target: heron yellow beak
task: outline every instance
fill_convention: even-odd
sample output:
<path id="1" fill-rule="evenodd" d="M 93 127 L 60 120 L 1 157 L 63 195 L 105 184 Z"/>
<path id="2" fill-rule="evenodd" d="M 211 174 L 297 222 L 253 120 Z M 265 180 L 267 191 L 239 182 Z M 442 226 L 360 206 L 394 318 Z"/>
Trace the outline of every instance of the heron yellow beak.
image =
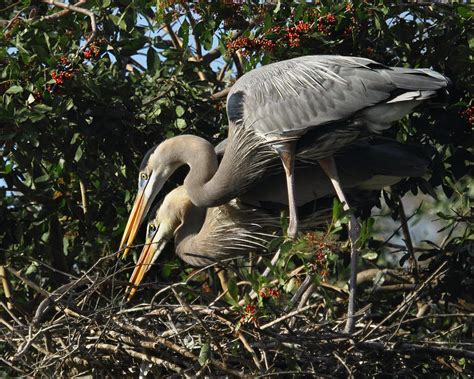
<path id="1" fill-rule="evenodd" d="M 132 245 L 144 215 L 144 211 L 148 202 L 145 195 L 145 189 L 139 191 L 136 198 L 134 203 L 120 244 L 119 250 L 120 252 L 125 245 L 125 249 L 123 252 L 122 258 L 126 258 L 129 251 L 131 245 Z"/>
<path id="2" fill-rule="evenodd" d="M 161 224 L 157 231 L 153 235 L 148 238 L 143 248 L 129 281 L 129 285 L 126 290 L 127 300 L 128 301 L 133 297 L 138 287 L 146 273 L 154 263 L 164 249 L 168 241 L 167 237 L 169 234 L 169 228 L 166 227 L 165 224 Z"/>

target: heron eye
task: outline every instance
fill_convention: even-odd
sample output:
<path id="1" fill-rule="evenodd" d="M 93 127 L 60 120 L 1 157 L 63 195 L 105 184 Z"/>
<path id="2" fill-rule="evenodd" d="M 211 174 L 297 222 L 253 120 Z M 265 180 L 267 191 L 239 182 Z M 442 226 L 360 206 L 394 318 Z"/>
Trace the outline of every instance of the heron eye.
<path id="1" fill-rule="evenodd" d="M 142 173 L 141 172 L 140 177 L 142 180 L 146 180 L 148 179 L 148 175 L 146 173 Z"/>
<path id="2" fill-rule="evenodd" d="M 156 226 L 154 224 L 150 224 L 149 227 L 150 232 L 154 232 L 156 230 Z"/>

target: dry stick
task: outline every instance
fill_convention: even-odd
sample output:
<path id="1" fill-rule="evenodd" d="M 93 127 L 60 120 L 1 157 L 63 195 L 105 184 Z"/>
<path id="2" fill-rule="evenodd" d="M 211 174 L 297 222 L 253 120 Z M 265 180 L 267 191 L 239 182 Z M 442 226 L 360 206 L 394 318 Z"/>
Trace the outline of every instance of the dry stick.
<path id="1" fill-rule="evenodd" d="M 372 281 L 378 274 L 382 274 L 387 275 L 395 279 L 399 282 L 409 283 L 410 282 L 398 274 L 403 274 L 403 271 L 394 269 L 386 269 L 373 268 L 362 271 L 357 274 L 357 279 L 356 281 L 357 285 Z"/>
<path id="2" fill-rule="evenodd" d="M 179 307 L 173 309 L 173 313 L 191 313 L 198 321 L 202 326 L 202 321 L 194 313 L 194 311 L 208 315 L 216 318 L 228 326 L 234 331 L 235 327 L 233 323 L 223 317 L 216 314 L 213 310 L 206 307 L 192 307 L 188 304 L 184 305 L 183 304 Z M 223 371 L 238 377 L 245 377 L 245 375 L 235 370 L 228 368 L 223 362 L 216 361 L 209 359 L 209 363 L 219 369 Z M 157 337 L 153 336 L 157 342 L 162 342 L 166 341 L 166 346 L 174 350 L 176 347 L 176 345 L 171 345 L 171 343 L 162 337 Z M 160 309 L 148 313 L 148 316 L 156 315 L 161 316 L 163 311 Z M 182 348 L 178 347 L 178 349 L 183 349 L 180 351 L 186 351 Z M 207 332 L 209 332 L 207 328 L 208 327 L 204 327 Z M 177 297 L 178 301 L 181 299 Z M 211 337 L 212 340 L 212 334 Z"/>
<path id="3" fill-rule="evenodd" d="M 417 261 L 415 256 L 414 251 L 411 235 L 409 230 L 408 223 L 403 204 L 401 196 L 399 196 L 399 207 L 400 219 L 406 247 L 408 251 L 410 256 L 409 260 L 411 271 L 414 273 L 415 283 L 419 283 L 419 270 Z"/>
<path id="4" fill-rule="evenodd" d="M 246 339 L 240 331 L 237 332 L 238 337 L 242 343 L 244 347 L 251 355 L 254 362 L 256 366 L 259 371 L 262 371 L 262 367 L 258 359 L 258 357 L 255 351 L 250 345 Z"/>
<path id="5" fill-rule="evenodd" d="M 4 295 L 6 299 L 7 303 L 7 309 L 9 310 L 13 309 L 13 304 L 11 300 L 12 299 L 10 287 L 8 281 L 5 270 L 5 267 L 2 265 L 0 265 L 0 277 L 2 284 L 4 292 Z"/>
<path id="6" fill-rule="evenodd" d="M 24 277 L 18 272 L 12 268 L 7 266 L 6 269 L 12 274 L 27 285 L 37 292 L 46 297 L 50 296 L 49 292 L 48 292 L 42 288 L 32 281 Z"/>
<path id="7" fill-rule="evenodd" d="M 92 31 L 84 46 L 79 50 L 84 50 L 90 43 L 95 37 L 97 33 L 97 27 L 96 23 L 95 14 L 91 11 L 84 8 L 54 0 L 40 0 L 40 2 L 56 6 L 57 7 L 83 14 L 89 17 L 91 21 L 91 29 Z"/>
<path id="8" fill-rule="evenodd" d="M 226 97 L 230 91 L 231 87 L 228 87 L 224 89 L 218 92 L 217 92 L 210 96 L 210 99 L 213 100 L 218 100 Z"/>
<path id="9" fill-rule="evenodd" d="M 179 374 L 183 373 L 183 369 L 179 366 L 175 364 L 157 357 L 138 352 L 127 346 L 117 346 L 105 343 L 99 343 L 97 344 L 91 344 L 85 345 L 86 349 L 92 349 L 92 348 L 109 351 L 113 353 L 117 353 L 121 349 L 126 352 L 130 356 L 141 360 L 159 365 L 171 370 Z"/>
<path id="10" fill-rule="evenodd" d="M 314 303 L 316 304 L 311 304 L 307 306 L 301 308 L 289 313 L 274 320 L 266 324 L 262 325 L 259 329 L 263 330 L 268 328 L 278 323 L 301 313 L 307 310 L 315 308 L 321 305 L 318 303 Z"/>
<path id="11" fill-rule="evenodd" d="M 0 302 L 0 304 L 10 316 L 18 325 L 23 326 L 25 326 L 24 325 L 15 315 L 7 305 L 6 305 L 2 302 Z"/>
<path id="12" fill-rule="evenodd" d="M 188 303 L 182 298 L 181 297 L 173 287 L 172 291 L 174 294 L 179 303 L 190 313 L 195 320 L 197 320 L 206 332 L 213 343 L 214 343 L 218 350 L 221 357 L 222 361 L 224 361 L 224 357 L 225 355 L 223 350 L 218 341 L 216 341 L 208 328 L 202 320 L 196 315 L 194 311 Z M 227 367 L 226 364 L 225 367 Z"/>
<path id="13" fill-rule="evenodd" d="M 411 294 L 392 312 L 387 316 L 368 333 L 367 335 L 363 336 L 362 341 L 365 340 L 378 329 L 387 321 L 390 319 L 413 301 L 424 288 L 424 287 L 434 279 L 447 264 L 446 260 L 434 271 L 432 275 L 420 285 L 418 289 Z"/>
<path id="14" fill-rule="evenodd" d="M 348 366 L 345 362 L 337 353 L 333 352 L 333 355 L 339 360 L 346 370 L 349 378 L 353 378 L 353 376 L 352 372 Z"/>
<path id="15" fill-rule="evenodd" d="M 51 15 L 47 15 L 42 17 L 42 20 L 49 20 L 62 17 L 69 13 L 71 11 L 68 9 L 64 9 L 66 10 L 60 11 Z M 76 7 L 86 3 L 86 0 L 80 0 L 73 5 L 76 6 Z"/>
<path id="16" fill-rule="evenodd" d="M 369 348 L 385 352 L 389 351 L 394 352 L 427 353 L 433 354 L 446 355 L 450 355 L 457 358 L 465 358 L 474 359 L 474 351 L 442 347 L 426 346 L 416 344 L 404 343 L 387 343 L 368 341 L 356 343 L 356 346 L 364 348 Z"/>

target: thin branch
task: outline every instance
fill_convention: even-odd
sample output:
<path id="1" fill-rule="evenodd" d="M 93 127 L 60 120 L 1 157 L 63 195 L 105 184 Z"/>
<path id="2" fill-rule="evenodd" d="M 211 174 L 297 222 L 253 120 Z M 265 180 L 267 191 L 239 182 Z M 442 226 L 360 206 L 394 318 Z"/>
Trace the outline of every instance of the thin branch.
<path id="1" fill-rule="evenodd" d="M 172 41 L 174 48 L 180 51 L 181 51 L 183 47 L 182 42 L 178 36 L 176 34 L 169 23 L 165 23 L 167 24 L 164 24 L 164 28 L 169 35 Z"/>
<path id="2" fill-rule="evenodd" d="M 5 267 L 2 265 L 0 265 L 0 279 L 2 283 L 3 288 L 5 297 L 7 302 L 7 309 L 10 310 L 13 308 L 13 304 L 11 300 L 12 298 L 10 287 L 7 276 L 6 277 Z"/>
<path id="3" fill-rule="evenodd" d="M 219 47 L 216 47 L 203 56 L 202 62 L 206 64 L 208 64 L 218 58 L 222 55 L 221 51 Z M 253 28 L 253 27 L 261 22 L 263 17 L 262 15 L 259 15 L 250 20 L 247 28 Z M 240 29 L 242 30 L 237 30 L 232 33 L 230 40 L 233 41 L 240 37 L 245 31 L 247 29 Z"/>
<path id="4" fill-rule="evenodd" d="M 97 28 L 95 14 L 91 11 L 87 9 L 74 5 L 64 3 L 59 1 L 53 0 L 40 0 L 40 2 L 52 5 L 61 8 L 83 14 L 89 17 L 91 21 L 91 33 L 86 42 L 84 46 L 80 49 L 81 51 L 85 49 L 95 37 L 97 33 Z"/>
<path id="5" fill-rule="evenodd" d="M 212 100 L 220 100 L 226 97 L 230 91 L 231 87 L 229 87 L 222 90 L 211 95 L 210 98 Z"/>
<path id="6" fill-rule="evenodd" d="M 64 16 L 69 13 L 70 13 L 70 9 L 67 9 L 60 11 L 50 15 L 43 16 L 42 19 L 43 20 L 49 20 L 59 18 Z M 80 0 L 73 4 L 76 7 L 86 3 L 87 0 Z"/>
<path id="7" fill-rule="evenodd" d="M 93 349 L 106 350 L 116 354 L 120 350 L 122 350 L 132 357 L 164 367 L 173 371 L 179 374 L 183 373 L 183 369 L 179 366 L 175 364 L 160 358 L 142 353 L 135 351 L 131 347 L 127 346 L 113 345 L 105 343 L 100 343 L 96 344 L 91 344 L 85 345 L 86 349 Z"/>
<path id="8" fill-rule="evenodd" d="M 186 8 L 186 14 L 189 21 L 191 25 L 193 38 L 194 38 L 196 48 L 196 56 L 199 62 L 202 60 L 202 50 L 200 41 L 199 36 L 195 31 L 195 29 L 196 23 L 194 18 L 191 13 L 190 9 L 187 3 L 185 2 L 183 3 L 185 10 Z"/>

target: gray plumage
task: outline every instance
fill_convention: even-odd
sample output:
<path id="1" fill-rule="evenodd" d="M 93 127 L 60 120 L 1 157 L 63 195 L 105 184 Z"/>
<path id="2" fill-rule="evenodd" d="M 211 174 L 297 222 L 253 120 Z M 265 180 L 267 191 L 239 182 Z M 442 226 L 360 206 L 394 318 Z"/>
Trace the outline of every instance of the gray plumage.
<path id="1" fill-rule="evenodd" d="M 323 55 L 319 56 L 304 56 L 256 68 L 239 79 L 228 94 L 227 109 L 229 120 L 250 129 L 267 140 L 276 141 L 286 140 L 299 137 L 317 126 L 346 120 L 365 125 L 372 131 L 379 131 L 389 127 L 390 123 L 402 117 L 423 101 L 436 95 L 436 91 L 447 87 L 449 79 L 432 70 L 388 67 L 366 58 Z"/>

